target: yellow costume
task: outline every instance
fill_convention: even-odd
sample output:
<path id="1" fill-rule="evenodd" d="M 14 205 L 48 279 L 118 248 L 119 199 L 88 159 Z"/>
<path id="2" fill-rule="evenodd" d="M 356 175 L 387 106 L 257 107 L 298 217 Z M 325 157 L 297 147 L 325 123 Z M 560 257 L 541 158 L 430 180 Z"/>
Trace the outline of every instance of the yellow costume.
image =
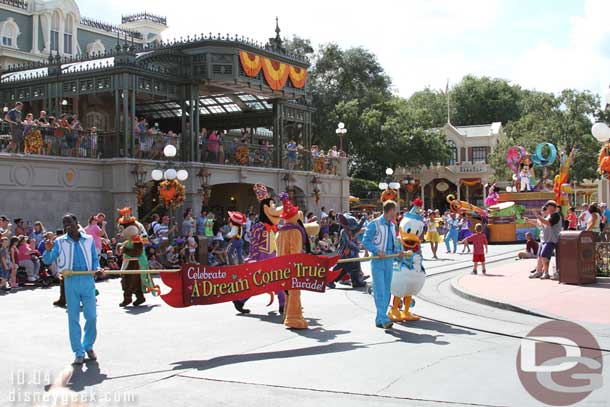
<path id="1" fill-rule="evenodd" d="M 428 230 L 424 237 L 426 241 L 434 243 L 439 243 L 443 241 L 443 235 L 442 237 L 438 231 L 440 225 L 440 218 L 431 218 L 428 224 Z"/>

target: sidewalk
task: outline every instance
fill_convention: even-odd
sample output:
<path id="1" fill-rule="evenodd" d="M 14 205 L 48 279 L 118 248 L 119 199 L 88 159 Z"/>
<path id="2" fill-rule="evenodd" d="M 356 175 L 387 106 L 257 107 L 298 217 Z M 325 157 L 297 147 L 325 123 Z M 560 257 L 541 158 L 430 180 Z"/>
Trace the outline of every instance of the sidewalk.
<path id="1" fill-rule="evenodd" d="M 575 285 L 561 284 L 551 280 L 528 279 L 529 271 L 535 268 L 536 260 L 521 260 L 490 267 L 487 275 L 467 275 L 461 276 L 453 280 L 452 287 L 461 296 L 493 306 L 578 322 L 610 325 L 610 279 L 598 279 L 598 284 L 588 285 Z"/>

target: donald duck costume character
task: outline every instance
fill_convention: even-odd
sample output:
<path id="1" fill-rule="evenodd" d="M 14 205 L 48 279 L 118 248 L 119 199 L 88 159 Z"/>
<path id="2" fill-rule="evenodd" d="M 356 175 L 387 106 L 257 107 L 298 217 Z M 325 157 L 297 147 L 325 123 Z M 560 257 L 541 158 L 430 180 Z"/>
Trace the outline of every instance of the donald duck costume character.
<path id="1" fill-rule="evenodd" d="M 387 255 L 397 254 L 401 253 L 400 246 L 396 239 L 396 228 L 393 221 L 396 217 L 397 205 L 393 200 L 388 200 L 383 203 L 383 214 L 369 223 L 363 238 L 363 244 L 372 255 L 382 257 L 379 259 L 373 259 L 371 262 L 373 285 L 373 291 L 376 310 L 376 316 L 375 323 L 378 328 L 388 329 L 392 327 L 393 323 L 387 315 L 387 311 L 390 300 L 390 291 L 392 282 L 393 268 L 393 257 L 383 258 Z"/>
<path id="2" fill-rule="evenodd" d="M 388 313 L 388 317 L 394 322 L 419 320 L 419 317 L 410 313 L 409 310 L 413 302 L 412 297 L 418 294 L 425 282 L 425 272 L 422 264 L 421 245 L 420 237 L 423 233 L 424 223 L 423 217 L 418 213 L 423 203 L 419 198 L 414 201 L 411 209 L 402 219 L 399 226 L 400 241 L 406 254 L 399 263 L 393 274 L 391 286 L 391 292 L 394 297 L 391 310 Z M 405 308 L 401 312 L 401 301 Z"/>

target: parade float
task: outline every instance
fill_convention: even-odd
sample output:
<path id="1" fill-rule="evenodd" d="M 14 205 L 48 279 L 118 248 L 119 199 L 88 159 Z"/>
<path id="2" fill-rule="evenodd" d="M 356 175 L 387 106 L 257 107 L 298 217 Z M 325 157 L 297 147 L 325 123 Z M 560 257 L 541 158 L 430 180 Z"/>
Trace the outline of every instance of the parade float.
<path id="1" fill-rule="evenodd" d="M 506 187 L 506 191 L 499 193 L 495 190 L 495 184 L 490 187 L 489 195 L 486 201 L 489 238 L 490 242 L 506 242 L 525 241 L 525 233 L 532 232 L 536 237 L 538 229 L 524 220 L 526 218 L 534 218 L 540 211 L 542 206 L 549 200 L 554 200 L 561 206 L 564 216 L 569 206 L 569 194 L 571 190 L 569 182 L 569 170 L 574 154 L 574 149 L 568 154 L 564 151 L 558 152 L 556 147 L 550 143 L 540 143 L 533 154 L 529 154 L 523 146 L 513 146 L 507 151 L 506 158 L 508 167 L 513 171 L 512 184 Z M 559 173 L 550 181 L 549 168 L 558 158 L 560 162 Z M 540 172 L 540 179 L 536 178 L 536 171 Z"/>

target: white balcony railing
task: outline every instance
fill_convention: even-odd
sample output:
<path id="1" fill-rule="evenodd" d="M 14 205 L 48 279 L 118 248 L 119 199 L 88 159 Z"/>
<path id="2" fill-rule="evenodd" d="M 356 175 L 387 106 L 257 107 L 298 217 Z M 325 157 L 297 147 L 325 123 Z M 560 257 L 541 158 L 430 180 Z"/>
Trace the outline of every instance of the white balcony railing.
<path id="1" fill-rule="evenodd" d="M 478 162 L 474 163 L 468 162 L 461 162 L 463 163 L 452 165 L 446 166 L 447 169 L 452 172 L 457 174 L 470 173 L 484 173 L 490 171 L 490 166 L 484 162 Z"/>

